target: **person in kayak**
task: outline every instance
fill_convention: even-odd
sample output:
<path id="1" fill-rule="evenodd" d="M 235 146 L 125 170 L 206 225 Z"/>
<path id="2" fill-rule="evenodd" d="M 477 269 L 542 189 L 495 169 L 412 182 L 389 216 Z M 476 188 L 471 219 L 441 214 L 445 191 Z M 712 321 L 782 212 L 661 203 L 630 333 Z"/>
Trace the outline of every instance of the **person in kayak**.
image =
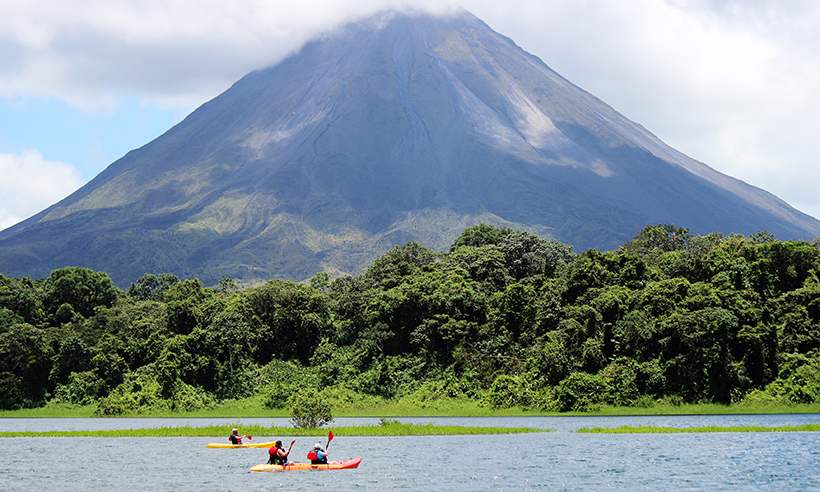
<path id="1" fill-rule="evenodd" d="M 307 454 L 307 459 L 311 460 L 311 464 L 328 464 L 328 455 L 319 442 L 314 445 L 314 449 Z"/>
<path id="2" fill-rule="evenodd" d="M 242 436 L 238 435 L 238 429 L 234 428 L 233 430 L 232 428 L 232 433 L 229 437 L 230 442 L 235 445 L 239 445 L 242 444 L 242 439 L 246 436 Z"/>
<path id="3" fill-rule="evenodd" d="M 268 450 L 269 456 L 268 464 L 287 465 L 288 463 L 287 459 L 290 451 L 290 449 L 286 451 L 283 449 L 282 440 L 277 440 L 274 445 Z"/>

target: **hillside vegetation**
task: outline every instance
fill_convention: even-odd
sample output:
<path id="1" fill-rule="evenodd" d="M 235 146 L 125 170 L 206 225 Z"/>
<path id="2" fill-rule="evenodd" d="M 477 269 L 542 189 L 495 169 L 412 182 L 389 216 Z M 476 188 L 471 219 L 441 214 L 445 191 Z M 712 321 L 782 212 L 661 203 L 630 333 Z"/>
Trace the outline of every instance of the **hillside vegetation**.
<path id="1" fill-rule="evenodd" d="M 51 403 L 95 406 L 97 415 L 194 411 L 254 396 L 272 410 L 285 408 L 298 394 L 320 394 L 339 402 L 407 400 L 421 408 L 439 399 L 452 398 L 476 402 L 489 409 L 524 408 L 536 411 L 590 411 L 605 405 L 645 407 L 660 401 L 668 404 L 757 402 L 783 405 L 820 402 L 820 242 L 780 241 L 768 234 L 694 236 L 672 225 L 648 226 L 617 251 L 573 253 L 571 246 L 523 232 L 481 224 L 464 230 L 447 252 L 435 252 L 411 241 L 378 258 L 361 276 L 333 279 L 325 273 L 316 274 L 307 285 L 278 280 L 241 290 L 231 278 L 207 288 L 197 279 L 181 280 L 169 273 L 145 274 L 124 291 L 115 287 L 106 273 L 76 267 L 62 268 L 41 279 L 0 277 L 0 409 L 35 408 Z"/>

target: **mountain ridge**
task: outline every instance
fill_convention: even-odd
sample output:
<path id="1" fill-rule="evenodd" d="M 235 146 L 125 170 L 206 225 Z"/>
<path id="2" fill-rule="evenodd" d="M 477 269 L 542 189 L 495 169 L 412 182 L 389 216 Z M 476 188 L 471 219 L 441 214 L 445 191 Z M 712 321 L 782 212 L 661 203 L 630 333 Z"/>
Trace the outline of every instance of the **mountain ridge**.
<path id="1" fill-rule="evenodd" d="M 222 276 L 253 284 L 277 277 L 301 281 L 322 270 L 334 275 L 357 274 L 378 255 L 405 241 L 416 241 L 434 249 L 446 249 L 463 228 L 480 222 L 521 229 L 580 248 L 611 249 L 620 246 L 647 224 L 673 223 L 696 232 L 753 233 L 764 229 L 781 237 L 806 239 L 820 235 L 820 223 L 767 192 L 715 171 L 664 144 L 654 135 L 554 72 L 547 65 L 467 12 L 442 17 L 392 11 L 353 23 L 312 41 L 274 66 L 251 72 L 155 140 L 126 154 L 65 200 L 0 233 L 0 271 L 8 275 L 44 276 L 62 266 L 84 266 L 108 272 L 118 285 L 126 285 L 147 272 L 168 272 L 214 285 Z"/>

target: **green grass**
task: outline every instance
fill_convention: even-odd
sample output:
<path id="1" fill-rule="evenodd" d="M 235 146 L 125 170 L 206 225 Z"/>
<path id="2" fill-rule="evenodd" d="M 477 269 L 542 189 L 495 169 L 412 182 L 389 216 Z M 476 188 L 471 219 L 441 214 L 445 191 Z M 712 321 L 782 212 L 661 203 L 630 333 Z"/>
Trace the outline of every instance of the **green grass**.
<path id="1" fill-rule="evenodd" d="M 738 404 L 726 405 L 707 403 L 709 404 L 689 404 L 675 405 L 659 403 L 649 407 L 603 407 L 593 412 L 585 413 L 567 413 L 562 415 L 628 416 L 677 415 L 731 415 L 754 414 L 787 414 L 820 413 L 820 404 Z"/>
<path id="2" fill-rule="evenodd" d="M 334 417 L 444 417 L 448 416 L 469 417 L 543 415 L 539 413 L 515 408 L 509 409 L 495 410 L 481 406 L 475 401 L 463 399 L 442 399 L 434 402 L 421 404 L 412 401 L 379 399 L 362 403 L 338 403 L 332 405 Z M 271 409 L 264 407 L 260 398 L 253 397 L 247 399 L 226 401 L 211 409 L 186 412 L 159 412 L 124 414 L 117 417 L 138 418 L 143 417 L 162 418 L 291 418 L 290 412 L 286 409 Z M 0 411 L 0 418 L 72 418 L 94 417 L 95 405 L 77 406 L 51 403 L 41 408 Z"/>
<path id="3" fill-rule="evenodd" d="M 669 433 L 708 433 L 731 432 L 820 432 L 820 424 L 806 424 L 799 426 L 780 426 L 776 427 L 754 426 L 730 426 L 726 427 L 708 426 L 686 428 L 668 427 L 644 426 L 623 426 L 615 428 L 585 428 L 577 429 L 576 432 L 581 433 L 616 434 L 645 434 L 650 433 L 654 434 Z"/>
<path id="4" fill-rule="evenodd" d="M 820 413 L 820 404 L 739 404 L 729 405 L 707 404 L 692 404 L 676 405 L 656 403 L 648 407 L 616 407 L 604 406 L 591 412 L 538 412 L 521 408 L 495 409 L 479 406 L 478 401 L 463 399 L 439 399 L 432 402 L 420 402 L 404 399 L 394 400 L 376 399 L 363 402 L 331 402 L 334 416 L 339 417 L 488 417 L 511 416 L 618 416 L 770 414 Z M 288 409 L 268 409 L 263 406 L 261 396 L 246 399 L 226 401 L 211 409 L 188 412 L 159 412 L 127 414 L 118 417 L 138 418 L 142 417 L 163 418 L 290 418 Z M 44 407 L 0 412 L 0 418 L 71 418 L 94 417 L 95 405 L 75 406 L 63 404 L 50 404 Z"/>
<path id="5" fill-rule="evenodd" d="M 43 407 L 0 411 L 0 418 L 75 418 L 94 417 L 93 412 L 96 408 L 96 405 L 80 406 L 61 404 L 49 404 Z"/>
<path id="6" fill-rule="evenodd" d="M 420 436 L 443 435 L 480 435 L 548 432 L 544 430 L 533 428 L 440 426 L 432 424 L 413 424 L 388 421 L 383 424 L 375 425 L 333 427 L 334 436 Z M 219 437 L 226 438 L 230 431 L 232 424 L 217 426 L 193 427 L 189 426 L 115 430 L 83 431 L 8 432 L 0 432 L 0 438 L 7 437 Z M 304 437 L 327 436 L 328 431 L 324 429 L 300 429 L 289 427 L 241 425 L 242 434 L 255 436 L 250 442 L 263 442 L 277 439 L 272 436 Z"/>

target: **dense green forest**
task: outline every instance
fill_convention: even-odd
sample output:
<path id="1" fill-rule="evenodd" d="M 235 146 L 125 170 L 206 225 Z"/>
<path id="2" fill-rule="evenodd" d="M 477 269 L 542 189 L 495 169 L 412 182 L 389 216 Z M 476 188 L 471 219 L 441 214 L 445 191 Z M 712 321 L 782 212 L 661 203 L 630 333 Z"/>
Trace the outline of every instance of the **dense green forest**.
<path id="1" fill-rule="evenodd" d="M 570 246 L 514 230 L 481 224 L 465 229 L 447 252 L 435 252 L 413 242 L 397 247 L 377 259 L 362 276 L 335 278 L 320 272 L 306 284 L 277 280 L 241 289 L 229 278 L 212 287 L 164 273 L 143 275 L 126 292 L 115 287 L 106 273 L 73 267 L 56 270 L 42 279 L 0 277 L 0 409 L 39 407 L 49 402 L 96 405 L 99 416 L 165 409 L 183 411 L 208 408 L 224 400 L 260 396 L 269 408 L 283 408 L 292 396 L 305 392 L 332 393 L 335 399 L 408 398 L 422 403 L 441 398 L 467 398 L 491 408 L 521 407 L 538 411 L 587 411 L 603 405 L 646 406 L 658 401 L 672 403 L 763 401 L 783 403 L 820 402 L 820 242 L 780 241 L 768 234 L 699 236 L 671 225 L 648 226 L 617 251 L 575 253 Z"/>

